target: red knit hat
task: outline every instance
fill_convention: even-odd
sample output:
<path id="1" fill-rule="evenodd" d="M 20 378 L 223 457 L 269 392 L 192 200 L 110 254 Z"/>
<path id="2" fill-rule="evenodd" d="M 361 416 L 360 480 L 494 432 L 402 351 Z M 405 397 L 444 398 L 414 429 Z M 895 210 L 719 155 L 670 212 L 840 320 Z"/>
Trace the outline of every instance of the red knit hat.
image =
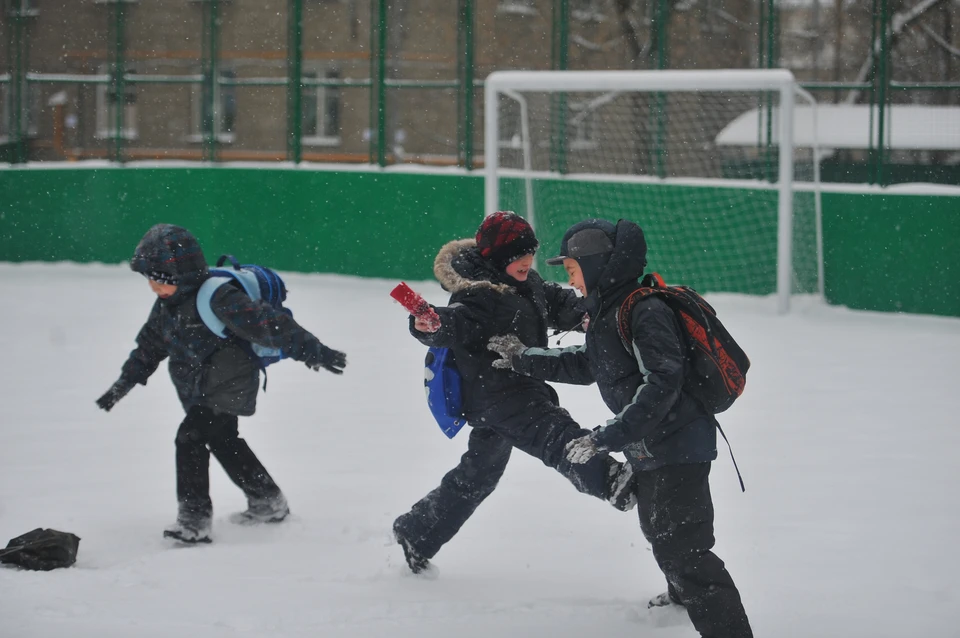
<path id="1" fill-rule="evenodd" d="M 524 219 L 511 211 L 498 211 L 485 218 L 476 235 L 477 247 L 482 257 L 491 261 L 497 269 L 503 269 L 511 262 L 525 255 L 535 253 L 539 245 L 532 226 Z"/>

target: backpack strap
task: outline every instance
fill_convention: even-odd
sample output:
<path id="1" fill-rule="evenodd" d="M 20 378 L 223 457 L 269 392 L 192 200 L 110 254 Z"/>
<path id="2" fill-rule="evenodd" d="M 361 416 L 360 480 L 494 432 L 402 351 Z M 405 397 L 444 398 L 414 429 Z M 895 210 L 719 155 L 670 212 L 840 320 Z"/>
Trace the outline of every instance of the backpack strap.
<path id="1" fill-rule="evenodd" d="M 628 353 L 632 353 L 632 333 L 630 323 L 632 311 L 638 302 L 651 295 L 660 292 L 665 292 L 667 288 L 663 278 L 657 273 L 649 273 L 643 277 L 640 283 L 641 287 L 631 293 L 622 303 L 618 311 L 617 320 L 618 330 L 621 341 Z"/>
<path id="2" fill-rule="evenodd" d="M 223 285 L 234 281 L 233 277 L 225 276 L 212 276 L 203 283 L 198 291 L 196 301 L 198 313 L 201 319 L 208 329 L 217 336 L 224 339 L 228 338 L 225 323 L 219 319 L 213 311 L 211 305 L 212 298 L 215 292 Z"/>
<path id="3" fill-rule="evenodd" d="M 205 325 L 216 335 L 222 338 L 227 338 L 226 326 L 214 313 L 211 306 L 212 298 L 216 291 L 224 284 L 235 282 L 239 283 L 243 290 L 252 300 L 257 301 L 261 299 L 260 288 L 255 274 L 245 270 L 219 269 L 210 270 L 211 276 L 201 286 L 197 295 L 197 306 L 198 312 Z"/>

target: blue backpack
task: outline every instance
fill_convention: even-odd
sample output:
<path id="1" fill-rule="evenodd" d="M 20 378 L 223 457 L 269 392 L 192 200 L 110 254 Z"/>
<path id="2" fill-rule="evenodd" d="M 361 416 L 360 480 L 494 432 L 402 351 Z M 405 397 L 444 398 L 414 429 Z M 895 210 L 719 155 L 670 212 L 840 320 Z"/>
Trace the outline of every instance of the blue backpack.
<path id="1" fill-rule="evenodd" d="M 448 348 L 430 347 L 425 360 L 425 388 L 428 405 L 441 430 L 449 438 L 453 438 L 465 424 L 466 420 L 463 415 L 461 388 L 461 378 L 457 368 L 453 351 Z"/>
<path id="2" fill-rule="evenodd" d="M 197 295 L 197 306 L 199 314 L 205 325 L 217 336 L 226 339 L 232 336 L 226 328 L 225 324 L 216 316 L 211 307 L 211 301 L 214 294 L 223 284 L 239 284 L 252 300 L 265 302 L 292 317 L 292 311 L 282 305 L 286 298 L 287 291 L 284 282 L 276 272 L 269 268 L 251 264 L 240 265 L 232 255 L 222 255 L 217 262 L 217 268 L 210 270 L 210 276 L 201 286 Z M 262 369 L 287 357 L 280 349 L 263 347 L 259 345 L 243 341 L 251 355 Z M 228 259 L 232 265 L 232 269 L 220 268 Z"/>

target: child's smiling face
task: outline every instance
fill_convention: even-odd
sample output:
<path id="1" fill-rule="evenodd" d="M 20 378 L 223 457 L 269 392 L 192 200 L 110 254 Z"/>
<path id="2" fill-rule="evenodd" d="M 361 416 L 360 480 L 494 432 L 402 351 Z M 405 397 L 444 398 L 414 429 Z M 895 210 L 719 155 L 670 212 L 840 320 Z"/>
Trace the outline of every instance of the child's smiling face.
<path id="1" fill-rule="evenodd" d="M 151 289 L 156 295 L 162 299 L 166 299 L 173 295 L 177 290 L 177 285 L 161 283 L 151 279 L 147 279 Z"/>
<path id="2" fill-rule="evenodd" d="M 526 281 L 533 264 L 534 258 L 534 254 L 527 254 L 509 263 L 505 269 L 506 274 L 518 281 Z"/>

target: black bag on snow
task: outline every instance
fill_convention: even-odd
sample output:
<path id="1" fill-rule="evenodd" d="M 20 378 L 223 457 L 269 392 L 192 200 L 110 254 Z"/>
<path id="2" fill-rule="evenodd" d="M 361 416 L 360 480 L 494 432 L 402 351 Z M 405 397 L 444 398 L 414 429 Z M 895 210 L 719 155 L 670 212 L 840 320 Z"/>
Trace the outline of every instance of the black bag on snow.
<path id="1" fill-rule="evenodd" d="M 5 549 L 0 550 L 0 563 L 9 564 L 26 569 L 47 571 L 63 567 L 68 567 L 75 564 L 80 538 L 74 534 L 50 529 L 38 528 L 10 540 Z"/>
<path id="2" fill-rule="evenodd" d="M 641 280 L 639 289 L 630 294 L 624 301 L 618 313 L 618 325 L 621 339 L 628 352 L 632 352 L 632 339 L 630 323 L 630 315 L 637 302 L 651 295 L 658 295 L 674 310 L 682 327 L 686 344 L 688 365 L 684 388 L 710 413 L 717 414 L 727 410 L 743 392 L 745 387 L 745 376 L 750 364 L 748 357 L 718 319 L 715 310 L 694 290 L 685 286 L 667 286 L 659 273 L 650 273 Z"/>

